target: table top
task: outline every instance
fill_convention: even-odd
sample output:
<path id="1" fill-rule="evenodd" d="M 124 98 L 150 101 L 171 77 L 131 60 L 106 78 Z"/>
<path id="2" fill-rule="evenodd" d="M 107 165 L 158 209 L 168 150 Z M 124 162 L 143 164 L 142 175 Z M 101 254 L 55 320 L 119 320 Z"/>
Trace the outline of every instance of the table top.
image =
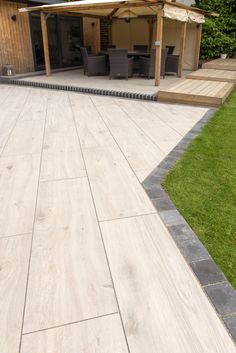
<path id="1" fill-rule="evenodd" d="M 146 52 L 134 51 L 128 51 L 128 56 L 150 56 L 150 53 Z M 108 50 L 104 50 L 100 51 L 100 54 L 104 55 L 108 55 L 108 53 L 109 55 Z"/>

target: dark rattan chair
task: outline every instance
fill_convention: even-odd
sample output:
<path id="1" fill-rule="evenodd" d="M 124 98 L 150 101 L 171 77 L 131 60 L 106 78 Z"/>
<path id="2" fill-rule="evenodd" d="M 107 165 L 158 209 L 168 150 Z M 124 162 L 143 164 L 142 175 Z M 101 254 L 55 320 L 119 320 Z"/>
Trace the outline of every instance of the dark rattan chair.
<path id="1" fill-rule="evenodd" d="M 173 54 L 175 47 L 176 46 L 168 46 L 167 44 L 166 48 L 170 49 L 168 50 L 168 54 Z"/>
<path id="2" fill-rule="evenodd" d="M 166 59 L 166 63 L 165 72 L 167 73 L 171 73 L 173 74 L 174 72 L 177 76 L 178 74 L 179 59 L 179 55 L 172 55 L 168 54 Z"/>
<path id="3" fill-rule="evenodd" d="M 151 49 L 150 54 L 150 58 L 144 57 L 140 57 L 140 75 L 146 76 L 149 80 L 151 77 L 155 77 L 155 63 L 156 53 L 156 49 Z M 160 69 L 161 75 L 164 79 L 165 77 L 165 71 L 166 59 L 168 51 L 167 47 L 166 49 L 162 49 L 161 58 L 161 71 Z"/>
<path id="4" fill-rule="evenodd" d="M 133 71 L 133 58 L 128 58 L 128 50 L 126 49 L 108 49 L 110 68 L 110 73 L 109 78 L 116 77 L 123 77 L 127 79 L 129 78 L 127 77 L 132 77 Z"/>
<path id="5" fill-rule="evenodd" d="M 86 48 L 84 47 L 80 47 L 83 60 L 84 68 L 84 74 L 87 74 L 88 76 L 93 75 L 105 75 L 106 73 L 106 57 L 104 56 L 89 56 Z"/>
<path id="6" fill-rule="evenodd" d="M 88 54 L 91 55 L 92 54 L 92 50 L 91 46 L 84 46 L 87 50 Z"/>
<path id="7" fill-rule="evenodd" d="M 148 51 L 148 45 L 134 45 L 133 48 L 133 50 L 139 52 L 143 53 L 147 53 Z"/>

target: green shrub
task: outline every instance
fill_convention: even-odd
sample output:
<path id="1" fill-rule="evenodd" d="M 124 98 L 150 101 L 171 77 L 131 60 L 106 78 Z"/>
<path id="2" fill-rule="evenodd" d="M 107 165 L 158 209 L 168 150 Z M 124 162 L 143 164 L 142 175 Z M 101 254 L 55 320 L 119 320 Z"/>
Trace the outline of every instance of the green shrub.
<path id="1" fill-rule="evenodd" d="M 209 59 L 213 58 L 218 57 L 222 54 L 227 54 L 231 55 L 236 52 L 236 0 L 196 0 L 196 6 L 207 11 L 219 13 L 219 17 L 208 17 L 203 25 L 202 37 L 201 46 L 201 59 Z"/>

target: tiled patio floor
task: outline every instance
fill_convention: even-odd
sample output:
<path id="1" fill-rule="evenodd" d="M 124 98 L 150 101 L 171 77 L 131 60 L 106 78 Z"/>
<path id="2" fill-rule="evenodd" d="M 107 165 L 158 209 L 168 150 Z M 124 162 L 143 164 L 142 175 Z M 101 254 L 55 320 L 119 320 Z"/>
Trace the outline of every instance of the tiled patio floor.
<path id="1" fill-rule="evenodd" d="M 77 86 L 87 88 L 101 89 L 108 90 L 120 91 L 136 93 L 149 94 L 153 95 L 157 93 L 160 88 L 164 89 L 168 88 L 173 84 L 182 80 L 174 75 L 166 75 L 165 79 L 161 79 L 160 86 L 158 87 L 154 85 L 154 79 L 147 80 L 147 78 L 136 76 L 127 80 L 123 79 L 115 79 L 109 80 L 109 76 L 95 76 L 89 77 L 83 74 L 83 69 L 79 69 L 75 70 L 70 70 L 53 73 L 49 78 L 45 74 L 31 77 L 27 77 L 22 80 L 30 81 L 64 85 Z M 187 71 L 183 71 L 183 79 L 187 72 Z"/>
<path id="2" fill-rule="evenodd" d="M 0 270 L 0 353 L 234 353 L 235 348 L 230 337 L 156 212 L 140 183 L 188 131 L 203 115 L 208 109 L 201 108 L 123 100 L 70 93 L 0 85 Z"/>

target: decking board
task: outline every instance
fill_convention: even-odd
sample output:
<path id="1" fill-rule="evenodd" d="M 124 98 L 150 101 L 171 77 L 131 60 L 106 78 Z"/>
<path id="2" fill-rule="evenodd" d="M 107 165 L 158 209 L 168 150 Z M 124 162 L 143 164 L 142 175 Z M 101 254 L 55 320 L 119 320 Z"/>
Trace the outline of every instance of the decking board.
<path id="1" fill-rule="evenodd" d="M 189 79 L 200 80 L 216 81 L 229 82 L 236 83 L 236 71 L 234 72 L 233 72 L 229 70 L 224 70 L 206 69 L 201 69 L 192 72 L 189 74 L 185 76 Z"/>
<path id="2" fill-rule="evenodd" d="M 236 71 L 236 59 L 221 59 L 220 58 L 204 63 L 202 66 L 203 69 L 210 69 L 223 70 Z"/>
<path id="3" fill-rule="evenodd" d="M 222 104 L 234 88 L 234 83 L 228 82 L 213 81 L 207 80 L 186 79 L 185 81 L 174 85 L 168 89 L 164 90 L 160 90 L 158 95 L 159 101 L 180 103 L 184 103 L 196 105 L 201 105 L 218 106 Z"/>

